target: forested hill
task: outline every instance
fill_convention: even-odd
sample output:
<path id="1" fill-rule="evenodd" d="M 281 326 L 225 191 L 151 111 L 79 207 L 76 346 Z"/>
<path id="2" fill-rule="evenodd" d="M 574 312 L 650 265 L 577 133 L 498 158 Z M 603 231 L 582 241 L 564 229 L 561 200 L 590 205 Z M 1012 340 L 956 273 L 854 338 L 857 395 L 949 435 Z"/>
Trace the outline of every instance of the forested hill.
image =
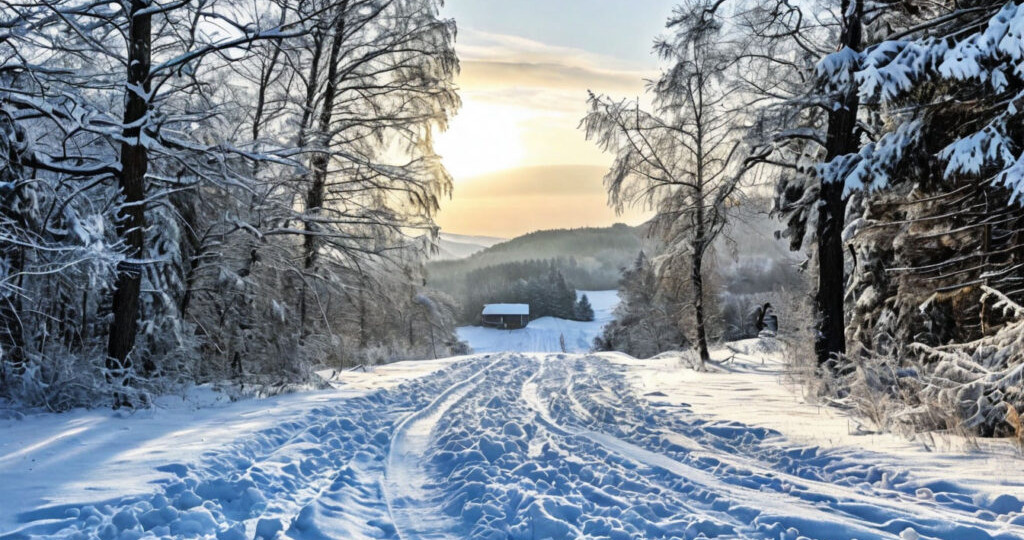
<path id="1" fill-rule="evenodd" d="M 617 224 L 610 227 L 548 230 L 533 232 L 493 246 L 464 259 L 432 262 L 427 265 L 429 285 L 444 290 L 453 292 L 470 272 L 484 268 L 517 262 L 559 259 L 563 262 L 558 265 L 572 285 L 578 288 L 591 290 L 614 289 L 617 285 L 621 268 L 628 265 L 648 241 L 643 226 L 633 227 L 623 224 Z"/>

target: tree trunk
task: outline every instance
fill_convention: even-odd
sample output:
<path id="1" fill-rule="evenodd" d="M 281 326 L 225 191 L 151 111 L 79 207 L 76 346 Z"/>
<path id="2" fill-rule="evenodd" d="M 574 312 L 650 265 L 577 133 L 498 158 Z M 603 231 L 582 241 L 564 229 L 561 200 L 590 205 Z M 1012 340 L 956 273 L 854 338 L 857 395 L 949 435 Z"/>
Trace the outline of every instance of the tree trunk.
<path id="1" fill-rule="evenodd" d="M 436 350 L 436 346 L 434 333 L 434 329 L 433 325 L 428 315 L 427 319 L 430 330 L 430 339 L 433 358 L 436 359 L 438 358 Z"/>
<path id="2" fill-rule="evenodd" d="M 706 325 L 704 307 L 704 292 L 702 271 L 703 259 L 703 251 L 695 249 L 694 255 L 692 261 L 692 280 L 697 338 L 697 344 L 701 362 L 701 368 L 703 369 L 706 363 L 710 358 L 706 335 Z"/>
<path id="3" fill-rule="evenodd" d="M 267 98 L 267 94 L 282 48 L 282 40 L 278 39 L 273 42 L 274 48 L 268 63 L 261 72 L 255 105 L 251 135 L 253 142 L 256 143 L 259 139 Z M 287 11 L 283 7 L 277 26 L 283 26 L 286 20 Z"/>
<path id="4" fill-rule="evenodd" d="M 323 102 L 318 123 L 318 133 L 319 147 L 311 162 L 312 181 L 306 196 L 306 212 L 315 216 L 319 214 L 324 202 L 328 167 L 330 159 L 329 148 L 332 138 L 330 134 L 335 100 L 338 92 L 338 72 L 341 50 L 345 35 L 345 19 L 348 1 L 343 1 L 339 7 L 328 59 L 328 73 L 324 89 Z M 309 270 L 315 265 L 319 243 L 316 233 L 319 228 L 314 219 L 305 223 L 306 234 L 304 243 L 305 255 L 305 268 Z"/>
<path id="5" fill-rule="evenodd" d="M 25 334 L 21 318 L 22 309 L 21 296 L 17 290 L 10 290 L 6 292 L 0 291 L 0 391 L 5 387 L 7 372 L 19 374 L 24 372 L 26 359 L 25 343 Z M 0 140 L 8 151 L 8 155 L 0 156 L 5 163 L 0 169 L 0 184 L 6 184 L 0 199 L 0 216 L 20 227 L 30 230 L 26 217 L 20 210 L 19 200 L 27 184 L 20 154 L 14 141 L 18 135 L 18 129 L 12 122 L 8 129 L 0 129 L 0 138 L 9 140 Z M 5 264 L 7 268 L 5 280 L 16 280 L 15 287 L 20 289 L 24 278 L 25 248 L 13 242 L 1 241 L 0 246 L 0 264 Z"/>
<path id="6" fill-rule="evenodd" d="M 359 348 L 363 349 L 367 348 L 369 340 L 368 331 L 367 309 L 366 305 L 365 294 L 361 283 L 358 297 L 359 307 Z"/>
<path id="7" fill-rule="evenodd" d="M 148 111 L 150 85 L 149 76 L 151 57 L 151 14 L 144 11 L 152 6 L 145 0 L 131 0 L 126 101 L 121 159 L 121 172 L 118 178 L 124 201 L 118 217 L 117 230 L 126 247 L 128 260 L 120 265 L 113 300 L 113 320 L 109 337 L 107 367 L 120 377 L 131 367 L 129 357 L 136 341 L 142 275 L 139 267 L 144 251 L 145 213 L 144 204 L 145 178 L 148 168 L 148 154 L 141 142 L 142 121 Z"/>
<path id="8" fill-rule="evenodd" d="M 703 370 L 710 359 L 707 343 L 705 315 L 704 310 L 703 257 L 708 244 L 705 202 L 705 167 L 707 162 L 704 147 L 704 136 L 703 107 L 694 106 L 694 110 L 696 121 L 696 184 L 697 188 L 694 193 L 695 226 L 691 269 L 697 338 L 697 344 L 700 357 L 700 366 Z M 698 94 L 701 105 L 703 102 L 703 84 L 698 84 Z"/>
<path id="9" fill-rule="evenodd" d="M 846 353 L 844 306 L 845 282 L 845 265 L 842 235 L 845 223 L 846 200 L 844 196 L 844 185 L 840 182 L 821 182 L 819 195 L 817 232 L 818 244 L 818 283 L 815 299 L 815 307 L 818 327 L 815 338 L 815 348 L 818 364 L 822 365 Z M 857 150 L 856 120 L 859 104 L 858 95 L 855 89 L 849 89 L 840 99 L 839 107 L 829 112 L 826 146 L 826 162 Z M 863 11 L 862 0 L 843 0 L 841 4 L 844 22 L 840 43 L 840 48 L 860 49 L 862 36 L 861 22 Z"/>
<path id="10" fill-rule="evenodd" d="M 0 365 L 0 389 L 6 382 L 5 375 L 9 372 L 13 374 L 19 374 L 24 372 L 26 359 L 25 350 L 24 332 L 20 317 L 20 308 L 16 293 L 0 299 L 0 349 L 0 355 L 5 365 Z"/>

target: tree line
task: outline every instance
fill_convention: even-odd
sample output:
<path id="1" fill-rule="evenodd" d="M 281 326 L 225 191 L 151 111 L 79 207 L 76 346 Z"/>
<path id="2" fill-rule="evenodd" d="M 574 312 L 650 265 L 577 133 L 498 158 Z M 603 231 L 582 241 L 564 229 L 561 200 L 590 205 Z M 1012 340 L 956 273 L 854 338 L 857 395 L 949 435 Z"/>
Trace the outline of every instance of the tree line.
<path id="1" fill-rule="evenodd" d="M 472 270 L 456 281 L 448 275 L 436 282 L 436 286 L 455 300 L 459 307 L 457 318 L 459 323 L 465 325 L 474 325 L 479 323 L 481 311 L 485 304 L 500 303 L 512 303 L 529 304 L 531 319 L 550 316 L 570 320 L 590 321 L 595 317 L 588 299 L 578 298 L 572 281 L 564 273 L 568 268 L 570 275 L 577 266 L 573 260 L 531 260 L 498 264 Z"/>
<path id="2" fill-rule="evenodd" d="M 565 277 L 579 289 L 588 290 L 611 290 L 617 285 L 620 268 L 630 262 L 635 254 L 648 242 L 643 226 L 631 227 L 621 224 L 617 224 L 610 227 L 536 231 L 501 243 L 462 259 L 428 262 L 427 267 L 429 285 L 450 292 L 455 291 L 471 271 L 486 267 L 493 267 L 507 263 L 535 260 L 550 260 L 555 262 Z"/>
<path id="3" fill-rule="evenodd" d="M 806 252 L 808 327 L 804 338 L 814 347 L 797 355 L 811 358 L 820 393 L 849 404 L 888 409 L 887 427 L 949 427 L 950 423 L 985 435 L 1020 430 L 1018 412 L 1024 399 L 1014 375 L 1024 362 L 1021 319 L 1024 314 L 1024 245 L 1021 241 L 1024 134 L 1020 129 L 1023 102 L 1024 10 L 1018 2 L 887 2 L 844 0 L 807 3 L 687 0 L 675 10 L 655 48 L 668 66 L 650 86 L 650 105 L 593 94 L 582 126 L 588 137 L 616 158 L 605 181 L 614 205 L 644 205 L 656 211 L 654 227 L 665 248 L 652 257 L 650 272 L 639 261 L 629 273 L 652 273 L 655 280 L 684 280 L 689 288 L 685 312 L 669 316 L 692 321 L 679 341 L 692 343 L 706 362 L 709 303 L 709 251 L 746 196 L 775 188 L 774 213 L 793 249 Z"/>
<path id="4" fill-rule="evenodd" d="M 441 354 L 458 345 L 453 338 L 454 305 L 449 297 L 423 288 L 420 251 L 438 232 L 432 218 L 452 184 L 432 146 L 432 138 L 460 105 L 453 80 L 459 64 L 453 48 L 455 22 L 440 18 L 438 0 L 273 0 L 256 4 L 226 0 L 187 2 L 57 0 L 49 3 L 4 1 L 0 21 L 0 395 L 57 410 L 115 396 L 115 405 L 144 403 L 147 392 L 182 382 L 222 379 L 308 381 L 311 366 L 408 355 Z"/>

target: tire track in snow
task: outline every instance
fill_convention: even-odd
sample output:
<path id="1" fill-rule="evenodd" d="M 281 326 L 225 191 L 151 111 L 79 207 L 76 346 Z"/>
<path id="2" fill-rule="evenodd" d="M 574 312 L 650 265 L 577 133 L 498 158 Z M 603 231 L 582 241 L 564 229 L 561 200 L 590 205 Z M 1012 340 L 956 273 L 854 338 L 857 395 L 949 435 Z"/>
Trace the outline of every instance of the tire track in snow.
<path id="1" fill-rule="evenodd" d="M 526 402 L 540 363 L 534 355 L 512 357 L 510 363 L 499 368 L 440 421 L 428 456 L 436 464 L 435 474 L 445 478 L 442 511 L 463 523 L 459 538 L 516 539 L 569 538 L 692 538 L 701 535 L 733 535 L 741 520 L 684 495 L 694 487 L 681 480 L 659 484 L 650 481 L 648 468 L 626 462 L 589 441 L 546 425 Z"/>
<path id="2" fill-rule="evenodd" d="M 641 426 L 648 440 L 638 442 L 649 443 L 657 439 L 657 452 L 601 430 L 601 426 L 620 428 L 622 419 L 607 418 L 615 400 L 631 400 L 621 389 L 601 384 L 617 375 L 610 369 L 594 369 L 600 359 L 591 357 L 564 364 L 566 375 L 551 378 L 565 383 L 548 394 L 568 401 L 560 410 L 579 420 L 581 425 L 569 425 L 556 419 L 539 394 L 537 383 L 531 386 L 532 396 L 525 396 L 545 422 L 566 433 L 586 438 L 627 459 L 686 478 L 740 503 L 765 510 L 758 520 L 778 520 L 791 527 L 813 531 L 812 536 L 839 537 L 855 533 L 858 538 L 890 538 L 908 528 L 940 538 L 1019 538 L 1018 532 L 998 531 L 1000 525 L 961 509 L 950 508 L 911 497 L 900 491 L 882 489 L 868 495 L 851 487 L 806 478 L 775 470 L 759 461 L 757 456 L 736 456 L 683 434 L 644 424 L 647 415 L 624 419 L 630 427 Z M 686 438 L 683 459 L 677 459 L 674 451 L 666 451 L 665 442 Z M 581 389 L 591 391 L 584 399 L 595 408 L 591 411 L 578 394 Z M 619 406 L 617 412 L 629 414 L 628 407 Z M 699 465 L 712 461 L 714 466 L 706 468 Z M 774 499 L 765 496 L 773 493 L 782 497 Z M 690 463 L 690 456 L 697 458 L 697 464 Z M 548 370 L 548 361 L 541 372 Z M 711 455 L 711 460 L 699 459 Z"/>
<path id="3" fill-rule="evenodd" d="M 566 425 L 557 421 L 552 415 L 539 393 L 539 382 L 547 370 L 550 359 L 545 359 L 536 380 L 524 385 L 523 398 L 537 413 L 544 424 L 561 434 L 583 438 L 609 451 L 623 459 L 639 465 L 662 471 L 671 475 L 701 486 L 724 497 L 731 502 L 754 508 L 771 508 L 781 515 L 794 515 L 813 516 L 822 523 L 834 522 L 836 516 L 831 516 L 812 506 L 804 505 L 800 508 L 779 505 L 773 501 L 769 501 L 759 492 L 723 484 L 721 479 L 712 473 L 672 459 L 666 455 L 656 453 L 619 438 L 583 427 Z M 860 526 L 856 523 L 837 523 L 832 537 L 838 538 L 853 531 L 862 539 L 882 539 L 891 537 Z M 570 386 L 572 379 L 570 375 L 566 380 L 567 386 L 562 389 L 569 400 L 579 404 Z M 657 482 L 657 478 L 650 479 Z"/>
<path id="4" fill-rule="evenodd" d="M 452 530 L 458 527 L 457 523 L 439 511 L 440 503 L 440 492 L 432 487 L 436 482 L 432 480 L 426 465 L 425 456 L 430 446 L 434 429 L 440 419 L 459 403 L 486 378 L 493 367 L 509 358 L 506 354 L 501 356 L 472 376 L 449 387 L 427 406 L 405 417 L 396 427 L 389 446 L 383 487 L 387 506 L 399 539 L 432 539 L 451 538 Z"/>
<path id="5" fill-rule="evenodd" d="M 205 452 L 199 460 L 187 463 L 169 462 L 157 468 L 170 476 L 156 483 L 153 492 L 127 495 L 108 500 L 73 501 L 42 507 L 18 516 L 21 524 L 15 531 L 0 531 L 0 540 L 89 538 L 190 537 L 238 540 L 281 538 L 370 538 L 393 537 L 394 529 L 380 493 L 388 442 L 394 427 L 394 411 L 421 408 L 456 380 L 465 379 L 483 363 L 471 359 L 391 389 L 344 397 L 314 393 L 285 396 L 278 399 L 309 401 L 309 409 L 265 429 L 240 434 L 237 439 Z"/>
<path id="6" fill-rule="evenodd" d="M 541 367 L 523 386 L 521 395 L 524 402 L 533 410 L 542 426 L 563 437 L 582 439 L 613 454 L 623 461 L 645 468 L 657 469 L 669 473 L 674 478 L 668 478 L 645 475 L 646 479 L 664 490 L 663 496 L 674 498 L 694 514 L 704 514 L 713 521 L 735 528 L 741 528 L 745 525 L 741 519 L 722 508 L 698 508 L 704 501 L 687 500 L 687 496 L 680 496 L 679 481 L 692 485 L 713 485 L 711 475 L 665 458 L 624 441 L 582 427 L 566 425 L 557 421 L 552 415 L 539 392 L 540 383 L 549 369 L 550 363 L 555 360 L 562 361 L 563 357 L 549 358 L 540 359 Z M 572 411 L 596 420 L 577 398 L 572 390 L 573 377 L 570 372 L 565 379 L 564 396 L 569 400 Z M 734 503 L 739 500 L 733 496 Z"/>

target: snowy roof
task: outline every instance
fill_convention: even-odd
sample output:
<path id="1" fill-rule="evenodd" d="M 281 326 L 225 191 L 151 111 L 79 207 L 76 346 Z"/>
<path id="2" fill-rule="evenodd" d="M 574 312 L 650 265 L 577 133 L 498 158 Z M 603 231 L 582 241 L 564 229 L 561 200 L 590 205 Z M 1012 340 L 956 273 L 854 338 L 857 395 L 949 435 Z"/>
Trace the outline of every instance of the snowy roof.
<path id="1" fill-rule="evenodd" d="M 530 309 L 528 304 L 488 304 L 484 306 L 482 315 L 530 315 Z"/>

